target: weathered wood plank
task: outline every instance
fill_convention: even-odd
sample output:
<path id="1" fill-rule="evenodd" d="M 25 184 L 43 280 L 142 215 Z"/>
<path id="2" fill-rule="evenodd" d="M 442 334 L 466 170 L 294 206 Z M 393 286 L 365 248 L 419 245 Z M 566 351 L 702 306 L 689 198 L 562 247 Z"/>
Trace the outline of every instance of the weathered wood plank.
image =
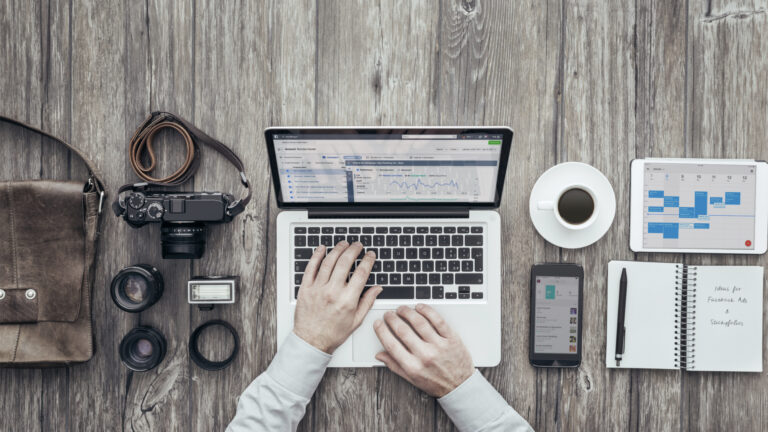
<path id="1" fill-rule="evenodd" d="M 71 143 L 71 67 L 70 20 L 71 4 L 69 0 L 41 2 L 41 69 L 43 85 L 41 120 L 42 129 Z M 46 413 L 40 417 L 42 430 L 63 430 L 69 422 L 68 398 L 69 372 L 67 368 L 42 369 L 41 412 Z M 47 139 L 43 139 L 41 150 L 41 178 L 83 180 L 87 178 L 85 164 L 62 146 Z"/>
<path id="2" fill-rule="evenodd" d="M 765 90 L 765 84 L 768 80 L 768 62 L 765 53 L 768 48 L 768 1 L 700 1 L 689 4 L 689 49 L 691 56 L 689 67 L 690 90 L 688 107 L 690 122 L 690 156 L 698 157 L 767 159 L 768 153 L 765 142 L 768 131 L 765 120 L 768 116 L 768 95 Z M 682 411 L 681 427 L 686 429 L 735 430 L 765 430 L 768 426 L 768 417 L 765 412 L 768 401 L 768 378 L 767 374 L 729 373 L 688 373 L 683 375 L 682 404 L 686 409 Z M 688 264 L 717 265 L 766 265 L 766 256 L 712 255 L 688 255 Z M 765 368 L 766 346 L 763 342 L 763 363 Z M 764 316 L 767 303 L 764 295 Z M 767 329 L 764 318 L 764 335 Z"/>
<path id="3" fill-rule="evenodd" d="M 536 2 L 493 3 L 447 1 L 442 3 L 440 38 L 440 55 L 439 110 L 442 125 L 467 124 L 506 125 L 512 127 L 515 132 L 500 211 L 503 231 L 502 274 L 502 361 L 499 367 L 483 371 L 489 380 L 516 410 L 535 427 L 544 423 L 544 418 L 550 415 L 545 401 L 560 397 L 551 393 L 551 373 L 533 368 L 528 364 L 528 332 L 529 276 L 532 263 L 559 261 L 559 249 L 544 241 L 529 222 L 528 206 L 529 192 L 539 175 L 555 162 L 555 148 L 558 132 L 560 77 L 558 70 L 561 54 L 561 7 L 559 2 L 548 2 L 544 6 Z M 446 415 L 439 409 L 439 431 L 453 427 Z"/>
<path id="4" fill-rule="evenodd" d="M 235 414 L 237 398 L 258 372 L 264 370 L 274 354 L 274 281 L 267 278 L 267 269 L 273 266 L 274 236 L 270 234 L 271 224 L 269 173 L 265 146 L 259 145 L 264 128 L 268 125 L 270 109 L 269 12 L 264 10 L 260 2 L 230 2 L 200 1 L 195 4 L 195 109 L 193 121 L 202 129 L 231 147 L 244 161 L 251 183 L 253 198 L 251 205 L 230 223 L 209 228 L 205 257 L 191 265 L 196 275 L 235 274 L 241 276 L 241 297 L 236 304 L 217 308 L 210 312 L 190 311 L 190 323 L 193 328 L 209 319 L 220 318 L 230 322 L 239 331 L 242 349 L 237 359 L 229 368 L 218 372 L 208 372 L 191 365 L 189 397 L 193 430 L 223 430 Z M 204 149 L 204 160 L 194 182 L 195 190 L 224 190 L 240 196 L 243 192 L 236 169 L 222 157 L 209 149 Z M 213 347 L 220 352 L 227 348 Z"/>
<path id="5" fill-rule="evenodd" d="M 436 63 L 437 48 L 434 43 L 438 33 L 438 2 L 429 0 L 404 3 L 386 1 L 374 6 L 362 2 L 354 7 L 338 2 L 318 2 L 317 91 L 318 125 L 428 125 L 438 123 L 436 108 Z M 334 369 L 328 371 L 318 391 L 315 403 L 315 419 L 318 430 L 328 427 L 337 430 L 431 430 L 434 423 L 434 401 L 386 369 Z M 348 413 L 361 413 L 353 416 Z"/>
<path id="6" fill-rule="evenodd" d="M 0 41 L 0 112 L 7 116 L 21 120 L 35 126 L 40 127 L 43 101 L 43 82 L 41 60 L 43 55 L 41 38 L 40 5 L 32 2 L 19 1 L 0 3 L 0 28 L 3 36 Z M 17 370 L 1 369 L 0 376 L 3 394 L 0 398 L 0 408 L 3 412 L 15 414 L 0 416 L 0 429 L 7 430 L 14 428 L 32 431 L 42 430 L 42 422 L 38 414 L 43 406 L 42 394 L 44 387 L 42 371 L 33 369 Z M 42 139 L 39 135 L 24 131 L 20 128 L 3 122 L 0 126 L 0 181 L 12 181 L 41 178 L 41 145 Z"/>
<path id="7" fill-rule="evenodd" d="M 636 77 L 635 86 L 636 114 L 635 144 L 637 158 L 658 157 L 685 157 L 686 130 L 685 124 L 686 112 L 686 3 L 651 0 L 638 3 L 636 10 Z M 681 373 L 677 371 L 632 370 L 630 374 L 630 428 L 637 430 L 675 430 L 679 428 Z M 636 253 L 636 259 L 642 261 L 682 263 L 683 254 L 654 253 Z M 630 168 L 627 160 L 626 169 Z"/>
<path id="8" fill-rule="evenodd" d="M 309 0 L 296 0 L 286 1 L 276 0 L 271 6 L 270 35 L 271 81 L 270 126 L 315 125 L 317 109 L 315 101 L 316 67 L 316 38 L 317 34 L 316 21 L 316 2 Z M 269 216 L 268 225 L 264 226 L 270 236 L 268 247 L 268 264 L 264 287 L 277 295 L 275 259 L 274 255 L 275 221 L 278 210 L 272 194 L 268 193 Z M 261 325 L 266 326 L 263 347 L 271 355 L 277 343 L 276 336 L 276 328 L 271 321 Z M 299 426 L 298 431 L 315 431 L 314 418 L 315 397 L 308 404 L 304 418 Z M 262 355 L 260 361 L 249 369 L 253 377 L 267 367 L 272 357 Z M 261 133 L 255 145 L 263 148 L 266 144 Z M 266 307 L 275 309 L 275 303 L 269 303 Z M 268 182 L 264 187 L 271 188 Z M 273 296 L 269 301 L 275 301 Z"/>
<path id="9" fill-rule="evenodd" d="M 110 193 L 127 178 L 130 172 L 124 148 L 137 120 L 128 117 L 134 107 L 145 107 L 145 96 L 128 91 L 140 88 L 130 83 L 141 79 L 144 68 L 132 63 L 134 59 L 127 50 L 126 38 L 130 33 L 129 20 L 134 18 L 136 9 L 131 4 L 119 2 L 83 1 L 72 4 L 71 13 L 72 62 L 71 69 L 71 140 L 79 146 L 103 172 Z M 72 367 L 69 374 L 69 429 L 78 431 L 109 430 L 119 427 L 125 405 L 126 381 L 130 375 L 120 362 L 117 348 L 121 337 L 138 322 L 137 318 L 121 312 L 113 304 L 106 288 L 115 272 L 128 264 L 131 257 L 138 252 L 128 247 L 134 234 L 124 222 L 105 212 L 102 216 L 94 285 L 91 297 L 95 355 L 88 363 Z"/>
<path id="10" fill-rule="evenodd" d="M 145 373 L 132 373 L 125 385 L 127 391 L 122 421 L 125 430 L 189 430 L 191 422 L 188 397 L 190 364 L 187 347 L 190 330 L 189 321 L 190 308 L 186 301 L 186 282 L 190 276 L 190 262 L 186 260 L 165 260 L 161 259 L 160 227 L 150 225 L 137 230 L 128 230 L 130 254 L 124 266 L 141 262 L 156 266 L 162 273 L 165 285 L 164 298 L 138 316 L 141 325 L 149 325 L 164 335 L 168 344 L 165 359 L 156 369 Z M 189 2 L 160 2 L 132 3 L 128 31 L 128 66 L 131 79 L 125 83 L 135 98 L 127 108 L 126 128 L 137 127 L 151 110 L 169 111 L 190 119 L 194 111 L 194 25 L 193 4 Z M 181 137 L 175 133 L 168 131 L 159 133 L 154 141 L 157 158 L 156 176 L 168 175 L 182 165 L 184 158 L 184 148 Z M 115 152 L 127 154 L 127 139 L 115 147 Z M 121 183 L 138 181 L 137 176 L 131 171 Z"/>
<path id="11" fill-rule="evenodd" d="M 630 372 L 605 369 L 605 302 L 607 263 L 613 259 L 631 259 L 632 255 L 628 248 L 629 235 L 629 162 L 635 155 L 635 88 L 632 84 L 636 79 L 634 37 L 635 11 L 622 5 L 593 1 L 578 1 L 565 3 L 565 47 L 563 97 L 563 132 L 559 147 L 563 161 L 579 161 L 589 163 L 604 173 L 613 185 L 617 204 L 615 220 L 611 228 L 600 241 L 582 250 L 563 250 L 563 261 L 580 263 L 585 268 L 585 286 L 583 302 L 583 359 L 579 370 L 562 371 L 563 382 L 562 396 L 555 413 L 543 429 L 562 428 L 566 430 L 585 428 L 599 420 L 601 428 L 619 430 L 629 427 L 631 409 L 628 399 L 615 396 L 627 393 L 630 385 Z"/>

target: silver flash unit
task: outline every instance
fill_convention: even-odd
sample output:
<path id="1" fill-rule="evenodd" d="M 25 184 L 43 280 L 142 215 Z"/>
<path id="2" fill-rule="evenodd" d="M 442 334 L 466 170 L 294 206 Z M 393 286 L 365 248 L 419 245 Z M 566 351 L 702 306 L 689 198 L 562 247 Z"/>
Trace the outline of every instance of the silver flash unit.
<path id="1" fill-rule="evenodd" d="M 212 309 L 215 304 L 235 304 L 237 288 L 239 284 L 239 276 L 197 276 L 188 281 L 188 304 L 198 304 L 200 309 Z"/>

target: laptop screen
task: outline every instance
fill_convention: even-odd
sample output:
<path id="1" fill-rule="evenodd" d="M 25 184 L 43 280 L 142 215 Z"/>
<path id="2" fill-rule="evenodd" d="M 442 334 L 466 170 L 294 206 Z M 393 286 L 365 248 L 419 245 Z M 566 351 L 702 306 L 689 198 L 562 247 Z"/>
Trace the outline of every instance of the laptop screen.
<path id="1" fill-rule="evenodd" d="M 388 203 L 393 204 L 494 204 L 497 200 L 500 173 L 506 166 L 506 160 L 511 130 L 445 130 L 441 129 L 392 131 L 388 130 L 308 130 L 274 131 L 268 138 L 271 142 L 270 154 L 273 160 L 273 176 L 277 174 L 279 200 L 284 204 Z"/>

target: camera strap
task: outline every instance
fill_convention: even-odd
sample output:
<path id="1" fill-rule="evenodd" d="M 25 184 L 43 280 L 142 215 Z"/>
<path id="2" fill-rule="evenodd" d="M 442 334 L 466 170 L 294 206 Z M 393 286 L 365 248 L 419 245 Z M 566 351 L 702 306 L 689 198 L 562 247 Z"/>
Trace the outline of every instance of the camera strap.
<path id="1" fill-rule="evenodd" d="M 238 156 L 226 145 L 203 132 L 186 120 L 172 113 L 155 111 L 151 113 L 138 128 L 131 139 L 129 145 L 130 162 L 135 172 L 145 182 L 137 184 L 128 184 L 121 187 L 118 191 L 118 197 L 113 206 L 113 210 L 118 217 L 124 212 L 124 208 L 119 201 L 120 193 L 135 187 L 149 186 L 166 187 L 178 186 L 187 182 L 194 176 L 200 165 L 200 153 L 198 143 L 202 143 L 212 148 L 223 156 L 239 170 L 241 184 L 247 189 L 247 195 L 243 198 L 233 202 L 227 209 L 227 213 L 231 216 L 235 216 L 243 211 L 250 200 L 252 195 L 250 185 L 245 173 L 244 165 Z M 150 175 L 157 165 L 153 145 L 153 138 L 161 130 L 167 128 L 173 129 L 183 137 L 186 147 L 186 155 L 184 163 L 173 173 L 167 177 L 157 178 Z M 143 161 L 149 159 L 149 165 L 145 165 Z"/>

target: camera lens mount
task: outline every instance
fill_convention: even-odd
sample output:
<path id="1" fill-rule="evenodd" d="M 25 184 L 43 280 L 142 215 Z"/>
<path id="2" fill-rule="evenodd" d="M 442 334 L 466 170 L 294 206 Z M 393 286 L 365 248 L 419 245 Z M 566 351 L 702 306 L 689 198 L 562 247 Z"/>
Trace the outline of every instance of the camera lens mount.
<path id="1" fill-rule="evenodd" d="M 142 311 L 154 304 L 161 298 L 164 288 L 164 284 L 162 276 L 158 270 L 150 265 L 143 264 L 139 264 L 123 268 L 113 279 L 110 286 L 110 294 L 115 304 L 121 309 L 127 312 L 137 313 Z"/>
<path id="2" fill-rule="evenodd" d="M 162 255 L 163 259 L 200 259 L 205 251 L 206 225 L 200 222 L 163 222 L 161 226 L 161 233 Z"/>
<path id="3" fill-rule="evenodd" d="M 123 338 L 120 344 L 119 351 L 120 359 L 126 367 L 134 371 L 141 372 L 148 371 L 159 365 L 163 360 L 166 353 L 167 346 L 165 338 L 156 330 L 150 327 L 142 326 L 133 329 Z"/>

